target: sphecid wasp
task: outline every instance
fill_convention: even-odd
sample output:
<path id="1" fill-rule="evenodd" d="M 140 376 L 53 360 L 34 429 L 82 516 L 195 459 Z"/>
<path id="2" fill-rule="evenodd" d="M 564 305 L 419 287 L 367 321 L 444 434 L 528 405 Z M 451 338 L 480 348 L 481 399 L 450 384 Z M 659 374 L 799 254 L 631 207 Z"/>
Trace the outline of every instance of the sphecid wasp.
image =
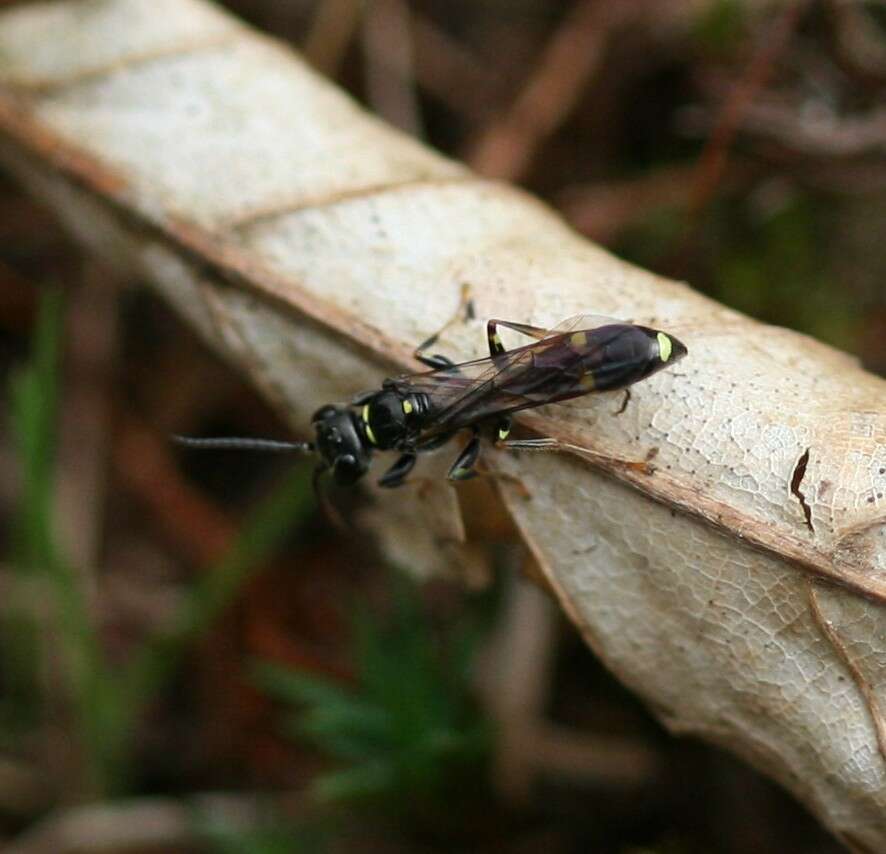
<path id="1" fill-rule="evenodd" d="M 325 405 L 312 416 L 315 441 L 298 443 L 259 439 L 175 437 L 183 445 L 205 448 L 237 448 L 272 451 L 317 453 L 320 461 L 314 479 L 329 470 L 338 485 L 352 485 L 367 473 L 374 451 L 397 451 L 400 455 L 378 482 L 383 487 L 399 487 L 413 468 L 419 454 L 438 448 L 466 428 L 474 433 L 448 471 L 449 480 L 465 480 L 475 475 L 482 427 L 489 425 L 498 447 L 531 450 L 555 450 L 563 446 L 552 438 L 509 440 L 512 413 L 546 404 L 566 401 L 593 393 L 624 389 L 675 363 L 687 353 L 686 347 L 672 336 L 652 328 L 600 317 L 576 316 L 550 330 L 492 318 L 486 325 L 490 357 L 457 364 L 441 355 L 425 355 L 442 331 L 418 346 L 413 356 L 431 370 L 384 380 L 381 389 L 358 394 L 348 405 Z M 502 326 L 536 340 L 524 346 L 506 350 L 497 331 Z M 462 297 L 466 316 L 472 319 L 474 310 L 465 290 Z"/>

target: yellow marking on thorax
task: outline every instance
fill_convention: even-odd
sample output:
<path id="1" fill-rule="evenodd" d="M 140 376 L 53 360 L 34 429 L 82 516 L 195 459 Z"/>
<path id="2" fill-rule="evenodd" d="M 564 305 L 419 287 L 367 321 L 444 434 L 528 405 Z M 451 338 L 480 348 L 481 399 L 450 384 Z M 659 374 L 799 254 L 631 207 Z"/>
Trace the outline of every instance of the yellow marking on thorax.
<path id="1" fill-rule="evenodd" d="M 414 410 L 413 404 L 409 400 L 405 399 L 402 402 L 402 406 L 404 414 L 408 415 L 412 413 Z"/>
<path id="2" fill-rule="evenodd" d="M 499 428 L 498 433 L 498 441 L 504 441 L 510 433 L 510 427 L 502 427 L 504 428 Z"/>
<path id="3" fill-rule="evenodd" d="M 663 332 L 657 332 L 657 339 L 659 347 L 659 353 L 661 361 L 666 362 L 670 357 L 672 353 L 672 343 L 670 338 Z"/>
<path id="4" fill-rule="evenodd" d="M 587 390 L 592 392 L 595 388 L 595 378 L 593 372 L 588 371 L 579 378 L 579 384 Z"/>
<path id="5" fill-rule="evenodd" d="M 587 346 L 587 334 L 583 331 L 573 333 L 570 337 L 570 345 L 578 350 Z"/>
<path id="6" fill-rule="evenodd" d="M 370 407 L 368 403 L 363 406 L 362 413 L 362 419 L 364 423 L 366 435 L 372 444 L 377 445 L 378 443 L 369 423 L 369 411 Z"/>

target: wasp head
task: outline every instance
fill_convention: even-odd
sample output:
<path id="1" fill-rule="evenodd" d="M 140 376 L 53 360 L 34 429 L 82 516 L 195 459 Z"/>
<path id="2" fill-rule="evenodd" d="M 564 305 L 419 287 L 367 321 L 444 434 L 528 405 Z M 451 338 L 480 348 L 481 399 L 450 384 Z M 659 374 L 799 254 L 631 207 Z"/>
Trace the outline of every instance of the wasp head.
<path id="1" fill-rule="evenodd" d="M 333 477 L 337 484 L 344 486 L 352 485 L 364 475 L 369 467 L 372 452 L 364 440 L 358 419 L 355 413 L 347 407 L 330 405 L 323 407 L 313 415 L 312 424 L 316 432 L 316 450 L 325 464 L 331 469 Z"/>

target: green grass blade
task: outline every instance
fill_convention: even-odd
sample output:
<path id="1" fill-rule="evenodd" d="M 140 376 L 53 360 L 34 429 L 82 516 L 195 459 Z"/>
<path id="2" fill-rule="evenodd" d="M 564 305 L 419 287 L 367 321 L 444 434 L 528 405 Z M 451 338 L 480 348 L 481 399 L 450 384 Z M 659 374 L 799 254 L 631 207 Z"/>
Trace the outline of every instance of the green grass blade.
<path id="1" fill-rule="evenodd" d="M 59 388 L 59 356 L 62 333 L 62 296 L 58 290 L 44 291 L 35 331 L 32 354 L 27 364 L 13 375 L 10 387 L 11 428 L 22 473 L 22 492 L 15 523 L 13 564 L 22 582 L 26 577 L 39 584 L 50 598 L 48 615 L 54 622 L 56 631 L 49 633 L 19 588 L 20 603 L 8 603 L 4 649 L 8 659 L 14 659 L 12 672 L 37 674 L 48 651 L 40 641 L 47 635 L 58 640 L 52 655 L 62 661 L 67 693 L 71 699 L 89 781 L 80 781 L 101 791 L 104 784 L 101 739 L 104 726 L 104 706 L 101 700 L 105 676 L 99 643 L 78 576 L 62 556 L 54 539 L 55 522 L 53 505 Z M 31 686 L 33 709 L 43 704 L 35 683 Z M 34 600 L 34 587 L 27 594 Z"/>

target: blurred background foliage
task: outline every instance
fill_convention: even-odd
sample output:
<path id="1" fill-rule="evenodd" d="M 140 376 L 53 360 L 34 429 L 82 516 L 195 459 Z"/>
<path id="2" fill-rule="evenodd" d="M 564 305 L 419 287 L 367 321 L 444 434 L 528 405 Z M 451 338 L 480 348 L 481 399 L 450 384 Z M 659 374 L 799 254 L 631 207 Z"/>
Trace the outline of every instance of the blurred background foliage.
<path id="1" fill-rule="evenodd" d="M 420 588 L 392 570 L 357 531 L 342 537 L 318 512 L 305 467 L 238 453 L 180 454 L 166 442 L 168 433 L 282 435 L 283 427 L 247 386 L 209 353 L 140 282 L 120 283 L 73 247 L 45 211 L 0 178 L 0 367 L 6 392 L 0 437 L 0 843 L 20 852 L 55 851 L 47 835 L 59 814 L 91 819 L 71 832 L 81 851 L 313 852 L 318 851 L 792 852 L 840 850 L 816 823 L 776 787 L 714 748 L 668 738 L 639 704 L 609 677 L 552 610 L 506 579 L 525 566 L 507 523 L 480 484 L 463 490 L 468 520 L 484 519 L 479 553 L 493 582 L 480 592 L 441 580 Z M 230 10 L 304 51 L 312 63 L 382 117 L 489 176 L 519 183 L 554 205 L 578 230 L 631 261 L 673 277 L 767 322 L 793 327 L 857 355 L 869 369 L 886 374 L 886 7 L 873 0 L 618 0 L 228 0 Z M 365 498 L 336 493 L 334 500 L 347 516 Z"/>

